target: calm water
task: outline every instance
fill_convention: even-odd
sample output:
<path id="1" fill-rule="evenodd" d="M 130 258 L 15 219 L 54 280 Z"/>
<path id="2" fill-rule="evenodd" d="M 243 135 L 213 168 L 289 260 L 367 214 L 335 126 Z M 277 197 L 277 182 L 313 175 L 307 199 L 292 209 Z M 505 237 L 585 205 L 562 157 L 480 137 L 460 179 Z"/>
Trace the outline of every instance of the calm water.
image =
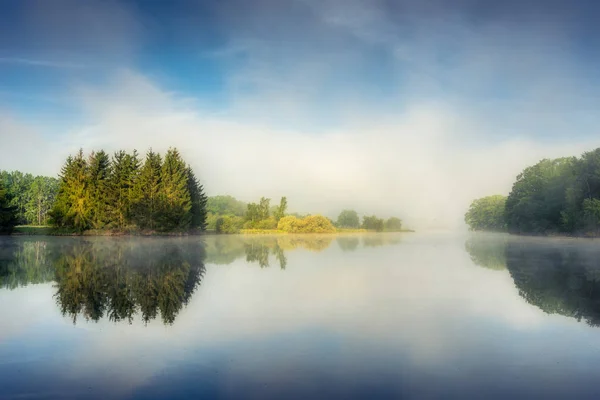
<path id="1" fill-rule="evenodd" d="M 0 398 L 54 399 L 273 398 L 600 398 L 600 241 L 514 238 L 502 235 L 376 234 L 361 236 L 294 236 L 266 237 L 214 236 L 199 238 L 0 238 Z"/>

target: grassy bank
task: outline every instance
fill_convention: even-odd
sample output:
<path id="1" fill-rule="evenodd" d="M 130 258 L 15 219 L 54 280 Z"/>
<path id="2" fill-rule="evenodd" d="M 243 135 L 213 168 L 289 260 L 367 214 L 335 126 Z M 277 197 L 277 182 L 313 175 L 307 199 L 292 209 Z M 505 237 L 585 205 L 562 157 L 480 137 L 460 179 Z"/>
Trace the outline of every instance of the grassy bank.
<path id="1" fill-rule="evenodd" d="M 340 234 L 354 234 L 377 233 L 385 233 L 414 232 L 414 230 L 410 230 L 390 231 L 377 232 L 372 230 L 362 229 L 348 229 L 338 228 L 335 232 L 327 233 L 318 233 L 323 235 Z M 252 235 L 261 234 L 270 234 L 275 235 L 282 234 L 284 235 L 291 234 L 284 231 L 275 229 L 241 229 L 240 234 Z M 293 233 L 298 235 L 307 234 L 314 234 L 314 232 L 307 232 L 303 233 Z"/>

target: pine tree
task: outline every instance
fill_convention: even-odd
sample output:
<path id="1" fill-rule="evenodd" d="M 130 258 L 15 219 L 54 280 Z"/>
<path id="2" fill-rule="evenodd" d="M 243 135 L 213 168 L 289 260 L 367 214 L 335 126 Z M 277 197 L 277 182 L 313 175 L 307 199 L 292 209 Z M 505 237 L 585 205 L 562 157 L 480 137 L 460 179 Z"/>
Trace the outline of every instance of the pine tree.
<path id="1" fill-rule="evenodd" d="M 98 229 L 103 227 L 109 223 L 109 209 L 110 183 L 111 169 L 109 155 L 102 150 L 96 153 L 92 153 L 89 158 L 88 177 L 89 181 L 91 208 L 91 224 L 94 228 Z"/>
<path id="2" fill-rule="evenodd" d="M 134 187 L 138 176 L 140 163 L 136 150 L 131 155 L 122 150 L 115 153 L 112 160 L 110 180 L 111 204 L 111 222 L 121 229 L 130 224 L 131 212 L 131 206 L 139 196 L 134 191 Z"/>
<path id="3" fill-rule="evenodd" d="M 188 164 L 187 171 L 187 184 L 191 202 L 191 220 L 190 227 L 193 228 L 203 230 L 206 228 L 206 219 L 207 215 L 206 206 L 208 198 L 204 193 L 202 185 L 198 181 L 191 167 Z"/>
<path id="4" fill-rule="evenodd" d="M 123 151 L 116 152 L 111 159 L 104 151 L 93 153 L 86 160 L 81 149 L 75 157 L 68 157 L 61 171 L 58 193 L 51 212 L 51 222 L 56 226 L 76 229 L 80 231 L 92 228 L 98 229 L 112 227 L 121 229 L 134 225 L 143 229 L 157 229 L 165 231 L 190 228 L 205 229 L 207 197 L 192 170 L 183 160 L 176 149 L 169 149 L 163 161 L 158 153 L 149 150 L 142 168 L 136 151 L 130 154 Z M 32 204 L 30 208 L 35 211 L 36 221 L 41 221 L 41 208 Z"/>
<path id="5" fill-rule="evenodd" d="M 191 221 L 191 199 L 187 184 L 188 179 L 187 168 L 178 151 L 174 148 L 170 148 L 165 156 L 161 172 L 161 189 L 160 193 L 162 210 L 160 217 L 160 229 L 167 230 L 188 228 Z"/>
<path id="6" fill-rule="evenodd" d="M 76 157 L 69 156 L 61 171 L 61 181 L 58 195 L 52 213 L 52 218 L 55 224 L 62 227 L 69 227 L 82 231 L 91 227 L 91 205 L 89 187 L 88 166 L 81 149 Z"/>
<path id="7" fill-rule="evenodd" d="M 133 210 L 133 220 L 137 226 L 143 229 L 154 229 L 155 227 L 158 214 L 161 209 L 160 203 L 161 175 L 162 160 L 160 154 L 154 152 L 150 149 L 146 155 L 146 160 L 140 171 L 140 173 L 133 192 L 137 195 L 134 203 Z"/>

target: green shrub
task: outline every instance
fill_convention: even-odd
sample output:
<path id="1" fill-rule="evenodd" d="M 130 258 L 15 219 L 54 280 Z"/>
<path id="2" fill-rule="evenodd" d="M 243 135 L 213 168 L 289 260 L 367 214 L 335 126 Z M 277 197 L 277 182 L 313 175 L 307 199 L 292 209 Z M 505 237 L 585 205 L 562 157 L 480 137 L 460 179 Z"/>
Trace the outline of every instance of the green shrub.
<path id="1" fill-rule="evenodd" d="M 277 220 L 273 217 L 269 217 L 269 218 L 259 221 L 255 224 L 254 228 L 257 229 L 276 229 L 278 225 L 278 224 Z"/>
<path id="2" fill-rule="evenodd" d="M 320 215 L 313 215 L 300 219 L 293 216 L 288 216 L 281 218 L 276 229 L 289 233 L 333 233 L 337 231 L 329 219 Z"/>
<path id="3" fill-rule="evenodd" d="M 224 216 L 217 219 L 215 226 L 216 233 L 231 234 L 239 233 L 243 222 L 242 218 L 234 216 Z"/>

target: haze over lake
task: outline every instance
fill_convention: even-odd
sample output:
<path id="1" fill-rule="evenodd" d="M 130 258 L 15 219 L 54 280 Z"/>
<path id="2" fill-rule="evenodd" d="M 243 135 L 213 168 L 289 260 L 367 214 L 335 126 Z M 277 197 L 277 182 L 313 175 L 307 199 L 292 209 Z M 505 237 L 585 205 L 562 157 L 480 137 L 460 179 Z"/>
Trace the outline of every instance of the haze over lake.
<path id="1" fill-rule="evenodd" d="M 323 398 L 505 398 L 510 396 L 552 398 L 597 397 L 600 355 L 600 252 L 597 241 L 579 239 L 517 238 L 499 234 L 404 234 L 243 236 L 239 235 L 174 238 L 134 238 L 0 237 L 0 398 L 201 398 Z"/>

